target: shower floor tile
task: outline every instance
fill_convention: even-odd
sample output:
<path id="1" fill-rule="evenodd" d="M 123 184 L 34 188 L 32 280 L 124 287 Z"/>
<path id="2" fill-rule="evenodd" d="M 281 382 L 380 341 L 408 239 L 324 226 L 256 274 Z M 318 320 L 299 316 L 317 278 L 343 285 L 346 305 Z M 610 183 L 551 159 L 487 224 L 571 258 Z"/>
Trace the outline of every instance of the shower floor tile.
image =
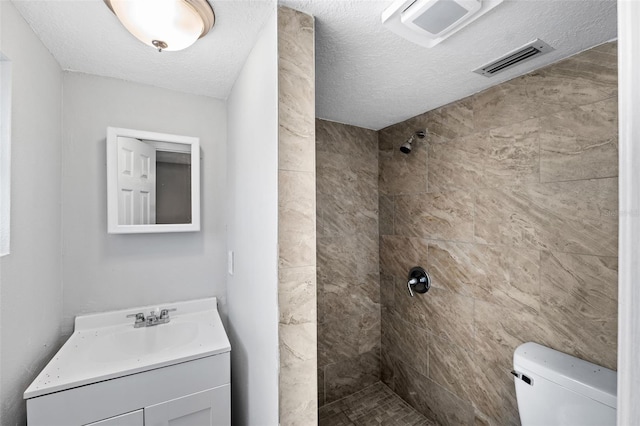
<path id="1" fill-rule="evenodd" d="M 335 402 L 324 406 L 319 409 L 319 426 L 372 426 L 376 425 L 393 426 L 439 426 L 434 422 L 428 419 L 418 412 L 382 383 L 377 383 L 356 393 Z"/>

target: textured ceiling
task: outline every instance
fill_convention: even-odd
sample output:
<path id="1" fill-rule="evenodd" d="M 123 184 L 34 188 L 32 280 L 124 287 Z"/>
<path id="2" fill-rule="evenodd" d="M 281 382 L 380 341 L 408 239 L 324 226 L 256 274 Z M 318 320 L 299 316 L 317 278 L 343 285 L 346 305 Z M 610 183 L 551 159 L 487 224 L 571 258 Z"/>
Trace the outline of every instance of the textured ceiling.
<path id="1" fill-rule="evenodd" d="M 433 48 L 427 49 L 400 38 L 379 24 L 381 13 L 392 1 L 361 1 L 283 0 L 284 4 L 316 16 L 316 95 L 317 115 L 323 118 L 373 129 L 379 129 L 459 99 L 614 38 L 617 34 L 616 2 L 591 0 L 535 0 L 505 1 L 487 14 Z M 473 73 L 474 69 L 539 37 L 557 50 L 490 78 Z"/>
<path id="2" fill-rule="evenodd" d="M 615 0 L 506 0 L 494 10 L 435 47 L 428 49 L 412 44 L 389 31 L 380 24 L 380 14 L 393 1 L 343 0 L 281 0 L 280 3 L 316 16 L 316 99 L 318 117 L 373 129 L 378 129 L 464 97 L 614 38 L 617 32 Z M 212 1 L 218 21 L 211 33 L 186 51 L 158 53 L 138 42 L 124 30 L 101 0 L 13 0 L 14 4 L 65 69 L 141 82 L 162 87 L 225 99 L 261 28 L 273 7 L 272 1 Z M 476 75 L 472 70 L 536 38 L 541 38 L 557 50 L 491 78 Z"/>
<path id="3" fill-rule="evenodd" d="M 102 0 L 12 0 L 16 7 L 60 64 L 63 69 L 139 82 L 175 90 L 226 99 L 264 23 L 275 8 L 273 1 L 211 1 L 216 15 L 216 22 L 209 34 L 187 49 L 177 52 L 158 52 L 140 42 L 126 31 Z"/>

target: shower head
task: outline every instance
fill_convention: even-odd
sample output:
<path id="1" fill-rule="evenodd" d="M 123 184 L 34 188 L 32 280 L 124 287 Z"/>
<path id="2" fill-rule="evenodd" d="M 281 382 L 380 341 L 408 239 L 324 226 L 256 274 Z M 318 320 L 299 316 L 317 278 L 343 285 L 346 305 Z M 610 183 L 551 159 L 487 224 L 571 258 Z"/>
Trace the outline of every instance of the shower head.
<path id="1" fill-rule="evenodd" d="M 411 138 L 401 145 L 400 150 L 403 153 L 408 154 L 411 152 L 412 148 L 411 144 L 412 144 L 413 137 L 411 137 Z"/>
<path id="2" fill-rule="evenodd" d="M 401 145 L 400 150 L 403 153 L 408 154 L 411 152 L 412 148 L 412 144 L 413 142 L 416 137 L 420 139 L 421 139 L 425 138 L 427 131 L 425 130 L 417 130 L 408 140 Z"/>

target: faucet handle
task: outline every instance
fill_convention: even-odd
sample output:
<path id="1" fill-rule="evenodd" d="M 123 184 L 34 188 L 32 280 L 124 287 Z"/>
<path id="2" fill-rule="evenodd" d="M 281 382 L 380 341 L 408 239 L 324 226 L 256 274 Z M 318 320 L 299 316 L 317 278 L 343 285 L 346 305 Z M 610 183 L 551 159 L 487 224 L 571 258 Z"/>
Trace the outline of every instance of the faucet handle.
<path id="1" fill-rule="evenodd" d="M 414 294 L 412 286 L 415 286 L 418 282 L 416 278 L 411 278 L 407 283 L 408 290 L 411 297 L 414 297 Z"/>
<path id="2" fill-rule="evenodd" d="M 136 314 L 132 314 L 126 315 L 126 318 L 134 318 L 135 316 L 135 324 L 137 325 L 145 322 L 145 317 L 144 313 L 134 313 Z"/>
<path id="3" fill-rule="evenodd" d="M 414 295 L 414 291 L 418 293 L 426 293 L 430 289 L 431 285 L 431 279 L 429 275 L 423 268 L 416 266 L 411 269 L 408 276 L 407 286 L 410 296 L 413 297 Z"/>
<path id="4" fill-rule="evenodd" d="M 159 318 L 162 319 L 168 318 L 169 316 L 169 312 L 172 312 L 177 311 L 177 308 L 165 308 L 160 310 L 160 314 Z"/>

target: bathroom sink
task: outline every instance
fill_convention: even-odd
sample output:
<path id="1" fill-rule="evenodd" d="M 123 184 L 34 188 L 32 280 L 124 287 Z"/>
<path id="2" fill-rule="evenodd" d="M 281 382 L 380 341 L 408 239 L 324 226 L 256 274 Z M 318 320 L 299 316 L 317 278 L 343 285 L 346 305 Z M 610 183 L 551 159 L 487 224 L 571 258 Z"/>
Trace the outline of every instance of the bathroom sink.
<path id="1" fill-rule="evenodd" d="M 214 297 L 192 301 L 171 303 L 160 306 L 149 306 L 76 317 L 74 333 L 25 392 L 24 397 L 31 398 L 72 388 L 223 353 L 230 351 L 230 345 L 217 310 L 217 302 Z M 134 328 L 134 320 L 126 316 L 140 312 L 147 313 L 169 307 L 177 309 L 171 313 L 169 322 L 152 326 Z"/>
<path id="2" fill-rule="evenodd" d="M 105 334 L 101 338 L 96 340 L 94 345 L 86 352 L 90 359 L 97 362 L 111 362 L 143 357 L 149 354 L 157 354 L 187 345 L 193 342 L 198 337 L 198 324 L 194 322 L 174 322 L 150 327 L 134 328 L 123 326 L 115 328 L 112 333 Z"/>

